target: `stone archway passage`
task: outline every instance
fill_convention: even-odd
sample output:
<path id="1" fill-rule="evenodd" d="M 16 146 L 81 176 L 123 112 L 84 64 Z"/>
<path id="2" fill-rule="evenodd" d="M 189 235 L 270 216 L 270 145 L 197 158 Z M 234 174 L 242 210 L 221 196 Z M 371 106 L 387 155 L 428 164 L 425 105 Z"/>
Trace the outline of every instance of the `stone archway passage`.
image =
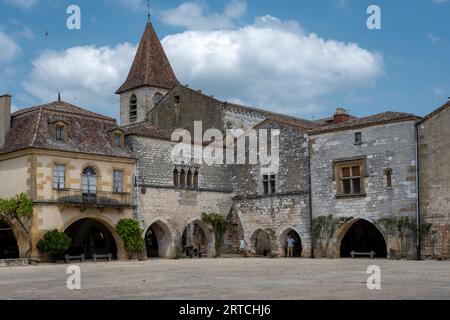
<path id="1" fill-rule="evenodd" d="M 77 221 L 68 227 L 65 232 L 72 240 L 72 244 L 67 253 L 71 255 L 76 255 L 85 254 L 86 259 L 91 259 L 93 254 L 105 254 L 112 253 L 113 258 L 117 258 L 117 246 L 113 237 L 108 228 L 98 221 L 93 219 L 86 218 Z"/>
<path id="2" fill-rule="evenodd" d="M 290 237 L 294 239 L 293 257 L 301 257 L 302 251 L 302 246 L 301 239 L 299 235 L 296 231 L 292 229 L 289 229 L 284 232 L 283 231 L 281 242 L 283 244 L 284 256 L 288 255 L 287 254 L 287 242 L 288 237 Z"/>
<path id="3" fill-rule="evenodd" d="M 208 240 L 206 235 L 204 231 L 201 226 L 197 223 L 193 222 L 188 225 L 185 229 L 182 236 L 182 246 L 185 251 L 185 254 L 188 255 L 201 253 L 201 255 L 208 255 Z M 192 250 L 192 252 L 189 251 Z"/>
<path id="4" fill-rule="evenodd" d="M 19 259 L 19 250 L 15 236 L 10 225 L 4 221 L 0 221 L 0 259 Z"/>
<path id="5" fill-rule="evenodd" d="M 270 255 L 271 251 L 270 237 L 269 237 L 268 233 L 260 229 L 256 231 L 255 232 L 251 238 L 251 241 L 253 245 L 255 252 L 256 256 L 266 256 Z"/>
<path id="6" fill-rule="evenodd" d="M 145 236 L 145 239 L 147 254 L 148 257 L 168 257 L 170 248 L 170 242 L 171 240 L 169 228 L 161 222 L 154 222 L 148 229 Z"/>
<path id="7" fill-rule="evenodd" d="M 341 242 L 340 249 L 340 257 L 351 257 L 351 250 L 358 252 L 366 252 L 375 251 L 375 257 L 383 258 L 387 257 L 387 247 L 383 236 L 379 230 L 371 223 L 365 220 L 358 220 L 352 224 L 352 225 L 346 233 Z"/>

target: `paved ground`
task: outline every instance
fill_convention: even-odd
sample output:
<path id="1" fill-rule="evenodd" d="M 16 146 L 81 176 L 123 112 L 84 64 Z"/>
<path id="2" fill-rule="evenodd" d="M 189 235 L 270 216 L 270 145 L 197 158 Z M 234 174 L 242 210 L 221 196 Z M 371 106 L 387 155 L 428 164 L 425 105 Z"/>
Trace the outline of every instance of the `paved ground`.
<path id="1" fill-rule="evenodd" d="M 257 259 L 229 259 L 155 260 L 140 262 L 107 262 L 79 264 L 81 268 L 81 290 L 68 290 L 66 286 L 66 265 L 46 265 L 22 267 L 0 267 L 0 299 L 234 299 L 238 300 L 245 299 L 450 299 L 450 262 L 428 261 L 401 261 L 358 259 Z M 368 290 L 366 281 L 369 276 L 366 272 L 368 265 L 377 264 L 381 269 L 381 290 Z"/>

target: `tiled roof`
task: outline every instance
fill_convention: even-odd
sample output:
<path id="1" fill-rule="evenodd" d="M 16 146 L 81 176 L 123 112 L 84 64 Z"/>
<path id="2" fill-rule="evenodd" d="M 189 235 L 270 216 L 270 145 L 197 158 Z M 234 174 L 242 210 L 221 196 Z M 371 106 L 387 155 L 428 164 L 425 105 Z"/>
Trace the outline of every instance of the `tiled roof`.
<path id="1" fill-rule="evenodd" d="M 81 153 L 96 155 L 119 157 L 131 158 L 132 154 L 128 147 L 119 148 L 112 145 L 112 131 L 118 127 L 115 119 L 103 116 L 78 107 L 62 101 L 56 101 L 51 103 L 18 111 L 12 114 L 11 121 L 11 127 L 8 133 L 4 147 L 0 149 L 0 154 L 8 153 L 30 148 Z M 52 124 L 58 121 L 62 121 L 68 125 L 67 140 L 62 142 L 56 140 L 52 131 Z"/>
<path id="2" fill-rule="evenodd" d="M 314 135 L 323 133 L 339 131 L 351 129 L 355 129 L 365 127 L 390 123 L 400 122 L 407 121 L 415 121 L 420 119 L 420 117 L 408 113 L 392 112 L 388 111 L 383 113 L 373 115 L 365 117 L 353 119 L 345 122 L 323 126 L 309 131 L 309 135 Z"/>
<path id="3" fill-rule="evenodd" d="M 280 123 L 280 124 L 289 126 L 304 130 L 309 130 L 314 129 L 320 127 L 319 125 L 312 122 L 308 120 L 305 120 L 296 118 L 290 119 L 292 118 L 283 117 L 275 115 L 269 115 L 267 118 L 255 126 L 256 129 L 258 127 L 265 123 L 270 122 Z"/>
<path id="4" fill-rule="evenodd" d="M 126 91 L 143 86 L 153 86 L 161 88 L 170 89 L 175 86 L 178 82 L 167 57 L 164 51 L 157 35 L 151 23 L 148 22 L 141 40 L 128 76 L 125 82 L 116 92 L 116 95 Z"/>
<path id="5" fill-rule="evenodd" d="M 450 107 L 450 100 L 444 104 L 440 107 L 435 110 L 421 119 L 419 123 L 422 123 L 428 120 L 436 115 L 441 112 Z"/>
<path id="6" fill-rule="evenodd" d="M 152 127 L 149 123 L 145 122 L 144 122 L 124 127 L 122 127 L 122 129 L 125 133 L 125 135 L 133 135 L 137 136 L 154 138 L 164 140 L 171 140 L 171 134 L 172 134 L 169 130 L 165 130 L 160 128 Z"/>

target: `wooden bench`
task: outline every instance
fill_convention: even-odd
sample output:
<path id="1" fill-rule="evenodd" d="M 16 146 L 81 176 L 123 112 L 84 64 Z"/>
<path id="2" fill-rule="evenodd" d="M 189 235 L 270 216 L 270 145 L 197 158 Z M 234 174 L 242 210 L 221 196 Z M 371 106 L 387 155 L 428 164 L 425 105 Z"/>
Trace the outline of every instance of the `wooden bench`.
<path id="1" fill-rule="evenodd" d="M 109 261 L 113 260 L 112 259 L 112 255 L 111 253 L 105 254 L 95 254 L 94 252 L 93 257 L 93 261 L 96 262 L 97 262 L 97 259 L 107 259 Z"/>
<path id="2" fill-rule="evenodd" d="M 74 256 L 68 255 L 66 253 L 65 257 L 64 255 L 66 263 L 69 263 L 69 261 L 74 260 L 80 260 L 82 262 L 86 261 L 85 260 L 85 255 L 83 254 Z"/>
<path id="3" fill-rule="evenodd" d="M 374 251 L 366 252 L 359 252 L 351 251 L 351 257 L 354 258 L 356 257 L 354 256 L 370 256 L 370 259 L 373 259 L 375 255 L 375 252 Z"/>

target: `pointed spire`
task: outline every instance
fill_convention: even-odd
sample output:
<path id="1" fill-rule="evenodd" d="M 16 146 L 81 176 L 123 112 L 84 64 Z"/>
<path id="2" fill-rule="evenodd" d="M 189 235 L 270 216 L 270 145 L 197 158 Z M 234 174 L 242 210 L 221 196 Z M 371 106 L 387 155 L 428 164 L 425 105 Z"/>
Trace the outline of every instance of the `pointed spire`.
<path id="1" fill-rule="evenodd" d="M 150 0 L 148 0 L 148 23 L 150 23 L 150 16 L 151 18 L 150 11 Z"/>
<path id="2" fill-rule="evenodd" d="M 151 22 L 149 21 L 146 25 L 145 30 L 140 42 L 137 52 L 125 83 L 115 92 L 117 94 L 143 86 L 152 86 L 166 89 L 170 89 L 179 83 L 175 75 Z"/>
<path id="3" fill-rule="evenodd" d="M 61 95 L 59 91 L 58 94 L 58 101 L 61 101 Z"/>

